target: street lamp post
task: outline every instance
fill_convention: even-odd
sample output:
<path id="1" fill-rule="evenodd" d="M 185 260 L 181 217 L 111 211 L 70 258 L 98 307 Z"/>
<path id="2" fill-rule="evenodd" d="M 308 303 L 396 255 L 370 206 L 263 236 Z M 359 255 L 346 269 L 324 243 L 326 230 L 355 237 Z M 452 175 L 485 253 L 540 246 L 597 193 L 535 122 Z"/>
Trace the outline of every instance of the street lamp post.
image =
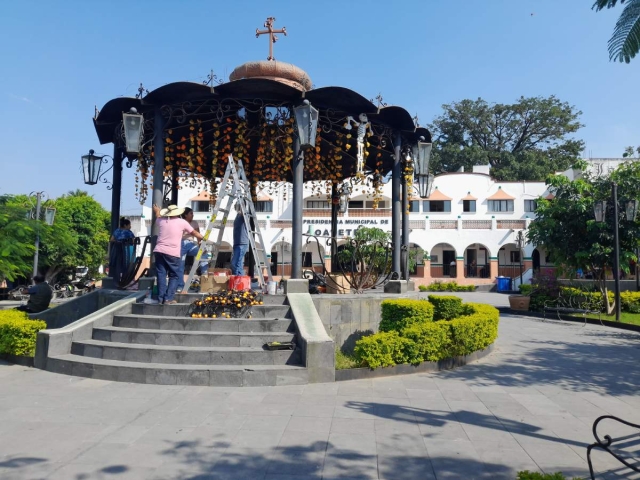
<path id="1" fill-rule="evenodd" d="M 611 195 L 613 204 L 614 226 L 613 224 L 614 244 L 613 273 L 614 277 L 614 297 L 616 321 L 619 322 L 621 314 L 620 289 L 620 253 L 619 230 L 619 207 L 618 200 L 617 183 L 612 182 L 611 191 Z M 628 221 L 635 221 L 637 215 L 638 205 L 638 201 L 634 199 L 626 202 L 624 215 Z M 604 222 L 605 218 L 607 201 L 596 201 L 594 204 L 594 215 L 597 222 Z"/>
<path id="2" fill-rule="evenodd" d="M 522 285 L 523 281 L 523 263 L 522 259 L 525 242 L 524 236 L 522 230 L 519 230 L 516 238 L 516 242 L 518 249 L 519 256 L 520 278 L 520 285 Z"/>

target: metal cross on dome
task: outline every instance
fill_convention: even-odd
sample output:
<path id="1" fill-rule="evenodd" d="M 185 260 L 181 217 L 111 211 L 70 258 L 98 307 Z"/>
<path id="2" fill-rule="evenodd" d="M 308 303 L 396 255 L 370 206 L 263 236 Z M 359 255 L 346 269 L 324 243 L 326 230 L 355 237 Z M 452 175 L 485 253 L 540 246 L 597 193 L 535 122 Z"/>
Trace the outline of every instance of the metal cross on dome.
<path id="1" fill-rule="evenodd" d="M 262 30 L 256 29 L 256 38 L 259 38 L 259 36 L 265 34 L 269 34 L 269 55 L 267 60 L 271 61 L 276 59 L 273 56 L 273 45 L 279 38 L 274 34 L 281 33 L 287 36 L 286 27 L 277 30 L 273 29 L 273 24 L 277 18 L 273 17 L 268 17 L 263 26 L 268 30 Z"/>

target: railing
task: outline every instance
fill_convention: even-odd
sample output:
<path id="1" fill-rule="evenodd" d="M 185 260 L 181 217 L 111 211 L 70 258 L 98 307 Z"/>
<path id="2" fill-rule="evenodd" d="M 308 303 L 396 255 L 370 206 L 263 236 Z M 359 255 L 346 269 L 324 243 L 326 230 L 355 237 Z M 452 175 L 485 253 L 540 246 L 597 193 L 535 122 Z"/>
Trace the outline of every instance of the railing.
<path id="1" fill-rule="evenodd" d="M 491 229 L 491 220 L 462 220 L 462 229 Z"/>
<path id="2" fill-rule="evenodd" d="M 426 221 L 424 220 L 410 220 L 409 223 L 409 228 L 412 229 L 425 229 L 426 225 Z"/>
<path id="3" fill-rule="evenodd" d="M 303 208 L 303 216 L 316 217 L 331 217 L 331 208 Z M 344 215 L 338 212 L 338 216 L 341 217 Z"/>
<path id="4" fill-rule="evenodd" d="M 520 230 L 526 228 L 526 220 L 497 220 L 497 229 L 505 229 Z"/>
<path id="5" fill-rule="evenodd" d="M 480 264 L 478 265 L 465 265 L 465 278 L 490 278 L 490 266 L 487 264 Z"/>
<path id="6" fill-rule="evenodd" d="M 380 208 L 376 209 L 370 208 L 351 208 L 346 215 L 349 217 L 390 217 L 392 214 L 392 208 Z M 309 217 L 331 217 L 331 208 L 303 208 L 303 215 Z M 338 217 L 344 217 L 346 214 L 338 213 Z"/>
<path id="7" fill-rule="evenodd" d="M 520 265 L 498 265 L 498 276 L 508 277 L 513 279 L 520 276 Z M 522 269 L 523 275 L 525 270 L 525 269 L 523 265 Z"/>
<path id="8" fill-rule="evenodd" d="M 457 220 L 430 220 L 430 229 L 457 229 Z"/>
<path id="9" fill-rule="evenodd" d="M 275 221 L 271 221 L 271 228 L 278 229 L 282 229 L 291 228 L 292 226 L 292 222 L 288 220 L 282 221 L 284 220 L 273 220 Z"/>
<path id="10" fill-rule="evenodd" d="M 456 268 L 455 266 L 439 264 L 431 264 L 430 273 L 432 278 L 449 278 L 453 275 L 454 278 L 456 273 Z"/>

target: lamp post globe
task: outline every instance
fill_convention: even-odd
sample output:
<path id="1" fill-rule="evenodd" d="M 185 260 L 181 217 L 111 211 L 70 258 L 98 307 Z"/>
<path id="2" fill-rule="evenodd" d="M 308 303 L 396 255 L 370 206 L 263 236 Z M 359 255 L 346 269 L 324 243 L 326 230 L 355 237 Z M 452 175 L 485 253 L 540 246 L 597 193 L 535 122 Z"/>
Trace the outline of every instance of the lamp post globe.
<path id="1" fill-rule="evenodd" d="M 415 152 L 417 159 L 415 162 L 414 170 L 418 180 L 419 193 L 421 198 L 426 198 L 430 195 L 433 184 L 434 176 L 429 174 L 429 169 L 430 157 L 432 149 L 432 143 L 424 142 L 424 137 L 420 137 Z"/>
<path id="2" fill-rule="evenodd" d="M 313 107 L 308 100 L 304 100 L 303 103 L 298 106 L 294 107 L 294 114 L 301 148 L 310 148 L 315 147 L 316 133 L 318 122 L 318 118 L 319 114 L 318 110 Z"/>
<path id="3" fill-rule="evenodd" d="M 123 113 L 123 124 L 125 140 L 125 148 L 127 153 L 140 153 L 141 149 L 142 140 L 144 132 L 143 121 L 143 115 L 138 113 L 135 108 L 131 108 L 129 113 Z"/>
<path id="4" fill-rule="evenodd" d="M 594 216 L 596 221 L 599 222 L 604 222 L 605 220 L 606 208 L 606 201 L 597 201 L 595 202 L 594 203 Z"/>
<path id="5" fill-rule="evenodd" d="M 81 157 L 84 179 L 84 183 L 88 185 L 95 185 L 99 182 L 100 173 L 103 157 L 94 154 L 94 150 L 89 150 L 88 154 Z"/>

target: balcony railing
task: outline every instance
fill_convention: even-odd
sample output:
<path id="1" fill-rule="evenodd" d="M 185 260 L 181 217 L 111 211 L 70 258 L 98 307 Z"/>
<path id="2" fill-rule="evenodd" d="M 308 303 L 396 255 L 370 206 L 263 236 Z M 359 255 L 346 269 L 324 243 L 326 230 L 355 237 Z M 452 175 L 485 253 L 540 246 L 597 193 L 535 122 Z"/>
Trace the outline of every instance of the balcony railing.
<path id="1" fill-rule="evenodd" d="M 376 209 L 370 208 L 351 208 L 346 215 L 349 217 L 390 217 L 392 214 L 392 209 L 388 208 L 380 208 Z M 331 209 L 327 208 L 303 208 L 303 216 L 312 217 L 331 217 Z M 338 213 L 338 217 L 344 217 L 344 214 Z"/>
<path id="2" fill-rule="evenodd" d="M 520 230 L 526 228 L 526 220 L 497 220 L 497 229 L 505 229 Z"/>
<path id="3" fill-rule="evenodd" d="M 491 220 L 462 220 L 462 229 L 491 229 Z"/>
<path id="4" fill-rule="evenodd" d="M 457 227 L 457 220 L 431 220 L 430 223 L 430 229 L 456 229 Z"/>

